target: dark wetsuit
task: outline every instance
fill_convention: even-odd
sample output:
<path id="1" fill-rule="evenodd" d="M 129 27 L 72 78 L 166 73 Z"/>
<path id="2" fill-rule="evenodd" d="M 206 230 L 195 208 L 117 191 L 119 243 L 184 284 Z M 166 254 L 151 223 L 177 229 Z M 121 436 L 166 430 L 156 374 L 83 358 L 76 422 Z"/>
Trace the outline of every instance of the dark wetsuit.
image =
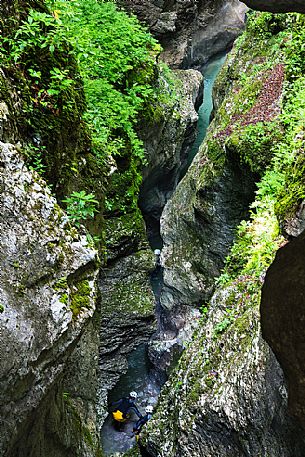
<path id="1" fill-rule="evenodd" d="M 137 434 L 139 434 L 141 430 L 142 427 L 151 419 L 152 415 L 153 414 L 148 413 L 144 416 L 143 416 L 138 420 L 133 428 L 133 432 Z"/>
<path id="2" fill-rule="evenodd" d="M 136 415 L 140 418 L 142 417 L 137 407 L 133 401 L 129 398 L 127 397 L 123 397 L 123 398 L 115 402 L 111 403 L 111 406 L 115 406 L 118 410 L 122 412 L 124 418 L 126 419 L 127 417 L 128 412 L 133 411 L 134 411 Z"/>

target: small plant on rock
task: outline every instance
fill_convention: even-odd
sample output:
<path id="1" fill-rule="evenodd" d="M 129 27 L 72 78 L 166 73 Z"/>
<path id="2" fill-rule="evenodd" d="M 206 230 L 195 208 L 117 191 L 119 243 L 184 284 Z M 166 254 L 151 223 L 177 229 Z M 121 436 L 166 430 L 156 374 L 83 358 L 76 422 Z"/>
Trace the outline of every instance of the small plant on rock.
<path id="1" fill-rule="evenodd" d="M 77 192 L 75 191 L 67 198 L 62 201 L 68 205 L 66 209 L 69 219 L 79 228 L 81 221 L 86 220 L 89 218 L 93 218 L 95 213 L 98 212 L 98 204 L 99 202 L 95 199 L 95 195 L 91 193 L 88 194 L 84 191 Z"/>

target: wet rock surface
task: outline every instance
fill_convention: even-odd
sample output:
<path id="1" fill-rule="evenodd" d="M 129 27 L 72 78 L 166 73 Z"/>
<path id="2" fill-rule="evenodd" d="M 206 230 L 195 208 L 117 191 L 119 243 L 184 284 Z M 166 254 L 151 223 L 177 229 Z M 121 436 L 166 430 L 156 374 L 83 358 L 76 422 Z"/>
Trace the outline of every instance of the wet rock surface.
<path id="1" fill-rule="evenodd" d="M 247 170 L 243 170 L 234 160 L 228 162 L 221 175 L 212 178 L 207 176 L 208 162 L 206 154 L 207 143 L 204 143 L 188 171 L 164 209 L 161 219 L 161 233 L 164 244 L 161 255 L 161 260 L 164 284 L 161 291 L 160 300 L 161 312 L 160 329 L 152 344 L 152 359 L 158 361 L 158 365 L 168 372 L 171 366 L 183 349 L 185 342 L 190 341 L 192 333 L 196 327 L 198 319 L 198 308 L 212 296 L 214 285 L 214 278 L 219 275 L 234 237 L 235 228 L 242 218 L 246 216 L 246 209 L 253 195 L 253 177 Z"/>
<path id="2" fill-rule="evenodd" d="M 279 250 L 273 263 L 267 273 L 263 288 L 261 306 L 261 315 L 263 336 L 275 353 L 288 380 L 289 406 L 290 412 L 296 417 L 305 429 L 305 415 L 304 400 L 305 386 L 304 382 L 305 374 L 304 358 L 305 342 L 303 327 L 304 327 L 305 311 L 304 303 L 305 277 L 304 253 L 305 243 L 305 232 Z"/>
<path id="3" fill-rule="evenodd" d="M 127 370 L 127 357 L 135 347 L 148 341 L 156 327 L 155 314 L 155 301 L 150 282 L 150 274 L 154 267 L 154 254 L 147 249 L 117 260 L 115 264 L 101 270 L 100 281 L 100 289 L 102 305 L 102 310 L 100 334 L 99 375 L 99 411 L 101 424 L 107 413 L 107 397 L 108 393 Z"/>
<path id="4" fill-rule="evenodd" d="M 178 182 L 181 168 L 186 160 L 192 144 L 196 136 L 196 128 L 198 117 L 197 110 L 202 101 L 203 85 L 203 76 L 195 70 L 175 71 L 177 80 L 175 84 L 176 102 L 165 110 L 160 121 L 155 122 L 149 129 L 140 127 L 140 135 L 143 141 L 148 160 L 148 166 L 144 169 L 143 178 L 139 199 L 139 204 L 151 232 L 155 228 L 159 232 L 159 222 L 162 211 Z"/>
<path id="5" fill-rule="evenodd" d="M 157 410 L 148 426 L 143 442 L 151 455 L 158 457 L 206 456 L 210 457 L 268 455 L 283 457 L 300 457 L 304 455 L 305 441 L 298 425 L 287 415 L 287 392 L 283 373 L 270 349 L 261 337 L 258 321 L 258 309 L 248 308 L 243 315 L 239 314 L 226 334 L 217 331 L 217 325 L 224 320 L 226 296 L 230 292 L 225 290 L 214 295 L 205 324 L 201 325 L 191 345 L 186 350 L 179 363 L 162 391 Z"/>
<path id="6" fill-rule="evenodd" d="M 208 160 L 205 154 L 207 146 L 205 143 L 194 160 L 185 178 L 181 181 L 172 198 L 165 208 L 161 220 L 161 232 L 164 244 L 161 256 L 161 262 L 164 269 L 164 287 L 161 294 L 161 303 L 162 307 L 169 310 L 176 304 L 188 304 L 194 306 L 209 299 L 213 290 L 213 278 L 219 274 L 225 257 L 233 240 L 234 229 L 238 223 L 246 214 L 246 209 L 253 194 L 253 183 L 251 175 L 232 160 L 225 168 L 222 175 L 210 180 L 204 180 L 205 168 L 208 164 Z"/>
<path id="7" fill-rule="evenodd" d="M 181 68 L 200 67 L 214 55 L 230 46 L 243 28 L 246 8 L 244 4 L 234 0 L 227 1 L 219 0 L 212 2 L 204 0 L 177 0 L 172 1 L 146 0 L 142 1 L 136 0 L 121 0 L 120 2 L 125 8 L 138 16 L 140 20 L 148 25 L 151 31 L 160 41 L 164 49 L 162 57 L 172 68 Z"/>
<path id="8" fill-rule="evenodd" d="M 71 449 L 74 455 L 94 455 L 93 445 L 95 428 L 93 423 L 92 446 L 87 446 L 80 433 L 75 437 L 72 429 L 66 430 L 70 440 L 69 446 L 63 445 L 60 437 L 56 446 L 47 432 L 53 417 L 57 418 L 53 428 L 59 433 L 63 411 L 62 378 L 67 367 L 73 372 L 73 353 L 95 311 L 96 251 L 88 246 L 86 238 L 70 227 L 66 217 L 57 205 L 45 183 L 35 172 L 28 171 L 19 152 L 12 145 L 0 143 L 0 147 L 1 229 L 0 318 L 0 400 L 1 420 L 0 443 L 1 455 L 17 457 L 23 455 L 41 456 L 36 439 L 40 441 L 41 450 L 50 456 L 62 456 L 62 448 Z M 47 402 L 50 415 L 40 422 L 40 438 L 31 432 L 36 421 L 34 410 Z M 83 406 L 85 414 L 93 406 L 88 403 Z M 75 406 L 75 416 L 81 425 L 83 423 Z M 57 402 L 49 403 L 47 399 L 58 395 Z M 94 406 L 91 412 L 94 419 Z"/>

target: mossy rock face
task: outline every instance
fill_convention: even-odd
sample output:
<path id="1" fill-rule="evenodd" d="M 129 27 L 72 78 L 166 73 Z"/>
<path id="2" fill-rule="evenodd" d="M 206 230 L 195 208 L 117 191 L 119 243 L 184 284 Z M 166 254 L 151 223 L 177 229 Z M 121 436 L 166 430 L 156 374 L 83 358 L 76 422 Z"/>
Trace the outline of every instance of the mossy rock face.
<path id="1" fill-rule="evenodd" d="M 108 261 L 111 261 L 131 254 L 143 248 L 147 248 L 147 240 L 144 221 L 139 210 L 138 209 L 134 211 L 128 211 L 124 214 L 119 215 L 108 218 L 106 216 L 105 223 L 106 257 Z"/>
<path id="2" fill-rule="evenodd" d="M 20 153 L 11 145 L 0 143 L 0 180 L 3 185 L 1 195 L 1 247 L 0 302 L 4 309 L 0 313 L 0 326 L 1 386 L 0 403 L 1 411 L 7 419 L 0 432 L 0 453 L 7 456 L 38 455 L 37 443 L 45 442 L 47 449 L 53 445 L 49 432 L 54 423 L 64 416 L 65 412 L 57 403 L 48 404 L 48 408 L 43 407 L 47 392 L 56 395 L 64 371 L 68 368 L 72 351 L 82 337 L 84 330 L 94 315 L 96 304 L 95 280 L 97 273 L 97 252 L 89 246 L 85 235 L 72 228 L 45 183 L 38 174 L 27 169 Z M 46 415 L 35 421 L 35 410 L 38 415 L 41 407 Z M 76 301 L 77 313 L 71 313 L 70 304 Z M 66 436 L 72 436 L 75 429 L 66 429 Z M 36 423 L 39 430 L 36 435 L 32 430 Z M 80 366 L 79 375 L 85 377 Z M 18 422 L 10 418 L 15 418 L 18 410 Z M 52 415 L 46 413 L 50 408 Z M 53 455 L 47 451 L 44 455 Z M 78 389 L 82 389 L 80 381 Z M 79 455 L 84 455 L 80 450 Z"/>
<path id="3" fill-rule="evenodd" d="M 274 455 L 280 457 L 284 448 L 287 455 L 301 457 L 305 444 L 302 438 L 296 441 L 291 437 L 298 433 L 298 429 L 287 414 L 287 400 L 279 393 L 285 391 L 285 383 L 282 372 L 274 356 L 260 335 L 258 307 L 259 303 L 261 282 L 256 284 L 256 294 L 249 299 L 249 292 L 254 286 L 247 283 L 249 279 L 240 277 L 236 282 L 218 290 L 213 297 L 208 311 L 204 316 L 199 330 L 180 359 L 178 366 L 172 373 L 161 394 L 157 408 L 142 437 L 146 449 L 153 455 L 164 457 L 173 457 L 177 455 L 195 455 L 199 448 L 201 454 L 218 456 L 243 454 L 252 457 L 255 448 L 259 455 Z M 277 425 L 267 426 L 276 419 Z"/>
<path id="4" fill-rule="evenodd" d="M 102 268 L 99 282 L 101 306 L 100 350 L 99 359 L 100 374 L 99 405 L 99 413 L 101 418 L 105 418 L 108 414 L 107 403 L 108 392 L 116 383 L 122 374 L 126 372 L 128 367 L 127 358 L 131 351 L 141 344 L 146 343 L 156 330 L 155 301 L 150 282 L 150 275 L 156 265 L 154 255 L 150 249 L 143 249 L 109 264 L 106 268 Z"/>
<path id="5" fill-rule="evenodd" d="M 91 150 L 91 142 L 88 129 L 82 119 L 86 106 L 83 85 L 76 62 L 68 42 L 59 49 L 52 52 L 47 48 L 41 48 L 37 46 L 27 47 L 27 52 L 15 63 L 9 60 L 10 49 L 8 41 L 3 48 L 0 63 L 0 102 L 3 108 L 0 112 L 0 133 L 3 141 L 14 143 L 18 140 L 25 146 L 23 150 L 28 164 L 38 170 L 52 187 L 59 201 L 74 191 L 85 190 L 94 193 L 99 203 L 99 211 L 94 222 L 87 225 L 93 235 L 100 235 L 103 227 L 103 220 L 101 213 L 103 207 L 105 180 L 105 166 L 101 165 Z M 27 16 L 30 9 L 44 13 L 49 12 L 42 1 L 12 1 L 2 7 L 0 27 L 9 40 L 13 40 L 15 33 Z M 57 95 L 48 95 L 48 90 L 51 83 L 50 74 L 54 70 L 63 71 L 72 82 L 68 89 Z M 32 70 L 40 74 L 39 80 L 33 81 Z"/>
<path id="6" fill-rule="evenodd" d="M 216 82 L 215 92 L 218 96 L 218 110 L 210 127 L 207 136 L 187 174 L 180 184 L 166 207 L 161 220 L 161 231 L 164 242 L 163 257 L 165 285 L 170 289 L 163 294 L 165 307 L 172 301 L 169 295 L 175 296 L 174 301 L 194 303 L 207 299 L 212 290 L 213 277 L 219 274 L 234 236 L 234 229 L 246 214 L 248 205 L 254 197 L 254 183 L 258 176 L 263 174 L 270 164 L 274 154 L 274 148 L 284 135 L 279 119 L 283 87 L 285 76 L 282 64 L 277 63 L 282 53 L 281 49 L 270 45 L 262 50 L 261 43 L 242 37 L 236 47 L 229 56 Z M 180 219 L 175 214 L 184 214 Z"/>
<path id="7" fill-rule="evenodd" d="M 288 413 L 286 384 L 282 370 L 270 349 L 261 337 L 259 307 L 261 290 L 266 272 L 279 246 L 285 243 L 275 214 L 287 193 L 284 213 L 293 208 L 293 198 L 304 198 L 303 180 L 298 172 L 303 169 L 304 131 L 304 100 L 303 50 L 299 45 L 305 41 L 303 18 L 299 15 L 292 16 L 250 15 L 249 32 L 241 38 L 223 70 L 218 85 L 220 89 L 219 107 L 205 142 L 195 160 L 197 167 L 191 168 L 192 178 L 200 176 L 199 186 L 192 185 L 193 193 L 189 192 L 187 202 L 205 216 L 206 226 L 216 216 L 210 203 L 211 187 L 223 179 L 230 163 L 250 166 L 258 187 L 249 218 L 238 226 L 236 239 L 226 260 L 224 272 L 215 282 L 215 291 L 211 299 L 202 306 L 203 317 L 200 329 L 195 332 L 193 341 L 185 351 L 164 389 L 152 421 L 148 425 L 144 440 L 151 455 L 165 457 L 200 454 L 207 456 L 242 455 L 303 456 L 305 451 L 304 434 Z M 275 291 L 265 289 L 264 309 L 265 329 L 283 360 L 285 369 L 291 374 L 293 354 L 289 357 L 288 341 L 277 336 L 288 333 L 277 331 L 284 321 L 271 322 L 267 304 L 273 305 L 272 313 L 279 318 L 274 305 Z M 186 235 L 181 231 L 184 237 L 171 245 L 169 269 L 178 261 Z M 270 269 L 268 287 L 276 288 L 276 281 L 272 282 L 272 275 L 284 278 L 288 274 L 275 263 L 274 269 Z M 296 234 L 304 225 L 304 202 L 297 215 L 298 223 L 292 228 Z M 178 196 L 182 195 L 191 180 L 187 175 L 177 191 Z M 195 263 L 188 259 L 188 277 L 192 279 Z M 272 102 L 265 111 L 261 111 L 264 96 Z M 276 291 L 281 298 L 282 315 L 288 315 L 281 292 Z M 285 263 L 285 256 L 281 257 L 281 252 L 289 252 L 289 246 L 278 253 L 278 263 Z M 180 207 L 182 217 L 189 221 L 189 213 Z M 283 26 L 289 22 L 291 29 L 287 32 Z M 300 61 L 297 75 L 295 61 Z M 290 294 L 284 281 L 285 294 Z M 173 209 L 166 209 L 170 215 L 174 214 Z M 168 236 L 169 246 L 173 239 Z M 194 188 L 198 194 L 194 199 Z M 199 266 L 206 266 L 203 260 Z"/>
<path id="8" fill-rule="evenodd" d="M 155 266 L 154 254 L 149 249 L 136 252 L 119 260 L 111 267 L 102 269 L 100 285 L 102 296 L 103 313 L 109 316 L 119 315 L 123 317 L 129 315 L 141 317 L 153 315 L 154 311 L 155 300 L 150 283 L 150 274 L 153 270 Z"/>
<path id="9" fill-rule="evenodd" d="M 86 279 L 75 282 L 72 287 L 71 300 L 70 309 L 72 310 L 73 316 L 77 316 L 82 310 L 90 308 L 91 304 L 91 289 L 89 281 Z"/>

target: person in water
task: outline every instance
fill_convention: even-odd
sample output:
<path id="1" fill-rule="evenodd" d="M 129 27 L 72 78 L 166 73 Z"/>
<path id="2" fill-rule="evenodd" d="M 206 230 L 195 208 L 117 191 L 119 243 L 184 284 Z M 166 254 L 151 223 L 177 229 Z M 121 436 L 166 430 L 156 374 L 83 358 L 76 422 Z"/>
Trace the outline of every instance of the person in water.
<path id="1" fill-rule="evenodd" d="M 128 397 L 124 397 L 115 402 L 113 402 L 109 405 L 116 408 L 112 413 L 115 422 L 115 426 L 122 432 L 122 427 L 124 422 L 130 417 L 130 412 L 134 412 L 138 416 L 139 420 L 142 416 L 137 407 L 135 403 L 137 396 L 137 392 L 131 391 Z"/>
<path id="2" fill-rule="evenodd" d="M 133 433 L 132 437 L 133 436 L 139 437 L 138 436 L 142 428 L 152 417 L 153 410 L 153 406 L 149 405 L 148 405 L 145 410 L 145 416 L 140 417 L 138 421 L 136 423 L 133 428 Z"/>

